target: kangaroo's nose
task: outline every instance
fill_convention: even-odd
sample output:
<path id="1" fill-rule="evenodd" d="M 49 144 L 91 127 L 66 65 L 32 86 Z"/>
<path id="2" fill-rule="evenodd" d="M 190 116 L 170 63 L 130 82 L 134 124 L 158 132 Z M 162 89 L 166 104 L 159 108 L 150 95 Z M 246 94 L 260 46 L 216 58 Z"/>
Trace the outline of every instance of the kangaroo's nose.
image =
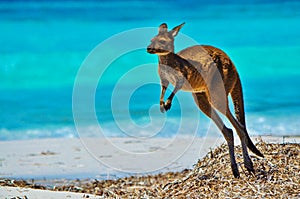
<path id="1" fill-rule="evenodd" d="M 149 53 L 153 52 L 154 49 L 152 47 L 148 46 L 147 49 L 148 54 Z"/>

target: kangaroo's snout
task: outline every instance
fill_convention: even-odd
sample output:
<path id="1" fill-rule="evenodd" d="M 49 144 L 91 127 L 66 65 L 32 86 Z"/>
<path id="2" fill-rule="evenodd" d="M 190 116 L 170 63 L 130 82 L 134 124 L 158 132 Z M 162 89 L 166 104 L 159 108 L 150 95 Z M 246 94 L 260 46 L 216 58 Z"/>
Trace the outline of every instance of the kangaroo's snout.
<path id="1" fill-rule="evenodd" d="M 151 54 L 159 54 L 157 55 L 167 54 L 171 51 L 165 48 L 167 47 L 158 44 L 156 43 L 151 43 L 147 48 L 147 52 Z"/>
<path id="2" fill-rule="evenodd" d="M 153 45 L 150 44 L 147 48 L 147 52 L 151 54 L 154 54 L 155 53 L 155 49 L 154 49 Z"/>

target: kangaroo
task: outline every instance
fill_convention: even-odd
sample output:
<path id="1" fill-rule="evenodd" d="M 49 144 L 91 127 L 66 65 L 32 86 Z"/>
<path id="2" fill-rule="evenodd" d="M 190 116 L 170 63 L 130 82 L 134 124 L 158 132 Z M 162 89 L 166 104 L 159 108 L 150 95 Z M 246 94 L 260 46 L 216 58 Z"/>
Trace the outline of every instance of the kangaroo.
<path id="1" fill-rule="evenodd" d="M 235 178 L 240 176 L 234 154 L 234 142 L 232 129 L 225 126 L 217 111 L 225 115 L 235 129 L 241 141 L 244 164 L 249 173 L 254 173 L 253 164 L 248 154 L 247 147 L 258 156 L 263 157 L 263 155 L 255 146 L 251 140 L 247 132 L 245 118 L 243 95 L 241 83 L 238 73 L 233 63 L 226 53 L 216 47 L 205 45 L 197 45 L 189 47 L 175 54 L 174 51 L 174 38 L 185 23 L 177 26 L 169 31 L 166 23 L 159 25 L 158 34 L 151 40 L 151 44 L 147 48 L 147 52 L 151 54 L 157 54 L 159 58 L 159 64 L 158 71 L 161 82 L 160 109 L 161 113 L 167 111 L 171 108 L 172 101 L 176 93 L 180 90 L 191 92 L 195 102 L 201 111 L 206 115 L 213 120 L 216 125 L 223 134 L 228 145 L 232 171 Z M 165 102 L 164 95 L 169 83 L 173 84 L 174 89 Z M 229 108 L 228 99 L 229 93 L 233 102 L 236 118 L 232 114 Z"/>

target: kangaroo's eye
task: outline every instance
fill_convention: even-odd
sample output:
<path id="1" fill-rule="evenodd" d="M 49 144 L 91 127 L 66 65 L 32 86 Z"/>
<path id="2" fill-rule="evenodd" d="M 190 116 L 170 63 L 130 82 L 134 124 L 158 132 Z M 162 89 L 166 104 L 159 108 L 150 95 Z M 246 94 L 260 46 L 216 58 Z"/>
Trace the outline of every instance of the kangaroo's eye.
<path id="1" fill-rule="evenodd" d="M 166 41 L 162 40 L 159 42 L 162 44 L 166 44 Z"/>

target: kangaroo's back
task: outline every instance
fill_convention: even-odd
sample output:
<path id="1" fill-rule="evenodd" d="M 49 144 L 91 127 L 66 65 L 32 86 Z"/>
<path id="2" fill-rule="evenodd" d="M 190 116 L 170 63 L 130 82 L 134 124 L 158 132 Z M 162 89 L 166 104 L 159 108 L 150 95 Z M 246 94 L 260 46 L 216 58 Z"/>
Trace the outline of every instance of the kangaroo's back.
<path id="1" fill-rule="evenodd" d="M 219 72 L 223 80 L 227 93 L 229 92 L 234 84 L 238 78 L 238 75 L 235 67 L 228 55 L 220 49 L 212 46 L 204 45 L 194 45 L 196 46 L 189 47 L 177 53 L 181 57 L 193 63 L 194 67 L 203 74 L 210 73 L 209 76 L 213 75 L 214 72 Z M 218 70 L 213 70 L 217 67 Z"/>

